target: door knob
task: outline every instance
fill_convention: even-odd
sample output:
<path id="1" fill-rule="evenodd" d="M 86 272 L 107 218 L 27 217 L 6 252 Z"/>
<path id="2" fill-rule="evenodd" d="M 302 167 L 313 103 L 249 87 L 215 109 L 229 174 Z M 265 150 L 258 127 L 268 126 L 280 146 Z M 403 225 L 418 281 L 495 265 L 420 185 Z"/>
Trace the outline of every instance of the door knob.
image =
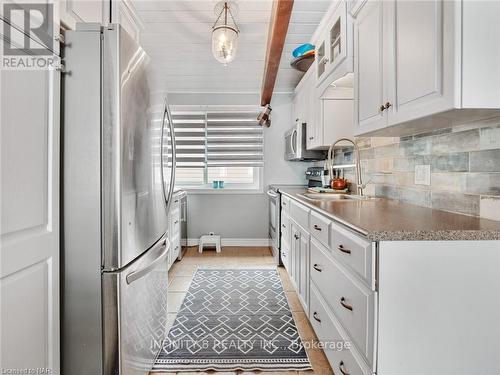
<path id="1" fill-rule="evenodd" d="M 389 109 L 392 105 L 390 102 L 386 102 L 384 109 L 385 107 L 385 109 Z"/>
<path id="2" fill-rule="evenodd" d="M 385 106 L 383 105 L 381 105 L 379 109 L 382 113 L 385 109 Z"/>

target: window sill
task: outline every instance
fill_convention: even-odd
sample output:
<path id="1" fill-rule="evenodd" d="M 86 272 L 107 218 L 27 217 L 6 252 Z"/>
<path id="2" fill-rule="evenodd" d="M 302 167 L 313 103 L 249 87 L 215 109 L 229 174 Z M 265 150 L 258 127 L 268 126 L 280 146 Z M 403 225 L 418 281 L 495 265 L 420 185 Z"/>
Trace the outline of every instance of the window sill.
<path id="1" fill-rule="evenodd" d="M 225 188 L 221 189 L 203 188 L 176 187 L 186 192 L 191 195 L 258 195 L 264 193 L 263 189 L 255 188 L 257 189 L 243 189 Z"/>

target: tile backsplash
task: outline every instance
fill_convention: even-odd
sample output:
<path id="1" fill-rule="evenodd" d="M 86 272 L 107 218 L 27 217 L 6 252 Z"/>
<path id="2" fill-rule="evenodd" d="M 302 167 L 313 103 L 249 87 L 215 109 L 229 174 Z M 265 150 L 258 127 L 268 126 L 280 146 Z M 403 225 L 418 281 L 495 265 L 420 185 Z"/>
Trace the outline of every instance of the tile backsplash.
<path id="1" fill-rule="evenodd" d="M 365 190 L 366 193 L 400 200 L 408 203 L 497 220 L 500 220 L 500 117 L 478 123 L 474 123 L 428 133 L 399 138 L 358 138 L 363 175 L 363 182 L 371 181 Z M 430 185 L 415 185 L 415 165 L 430 165 L 431 176 Z M 351 147 L 336 151 L 335 164 L 349 163 L 355 159 Z M 353 170 L 346 171 L 346 178 L 354 180 Z"/>

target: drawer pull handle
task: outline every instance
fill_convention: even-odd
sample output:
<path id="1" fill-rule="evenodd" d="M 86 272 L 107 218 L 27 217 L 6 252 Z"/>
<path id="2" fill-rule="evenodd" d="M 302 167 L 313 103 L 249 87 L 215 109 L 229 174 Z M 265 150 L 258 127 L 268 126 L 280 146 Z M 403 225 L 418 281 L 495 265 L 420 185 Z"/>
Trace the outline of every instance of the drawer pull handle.
<path id="1" fill-rule="evenodd" d="M 348 310 L 353 311 L 353 307 L 352 306 L 345 303 L 345 299 L 346 298 L 342 297 L 341 296 L 340 303 L 344 308 Z"/>
<path id="2" fill-rule="evenodd" d="M 313 225 L 315 226 L 313 226 L 315 230 L 321 231 L 323 229 L 321 227 L 316 224 Z"/>
<path id="3" fill-rule="evenodd" d="M 174 224 L 178 224 L 179 222 L 177 219 L 174 223 Z"/>
<path id="4" fill-rule="evenodd" d="M 338 245 L 338 250 L 342 252 L 347 254 L 351 254 L 351 250 L 347 249 L 344 248 L 342 244 L 340 245 Z"/>
<path id="5" fill-rule="evenodd" d="M 282 205 L 285 206 L 287 205 L 286 202 L 282 202 Z"/>
<path id="6" fill-rule="evenodd" d="M 342 360 L 339 364 L 339 368 L 340 372 L 344 375 L 351 375 L 343 369 L 344 365 L 344 363 Z"/>
<path id="7" fill-rule="evenodd" d="M 321 319 L 318 317 L 318 313 L 316 312 L 313 313 L 313 318 L 317 321 L 321 323 Z"/>
<path id="8" fill-rule="evenodd" d="M 283 226 L 281 227 L 286 228 L 286 225 L 284 224 L 281 225 Z"/>
<path id="9" fill-rule="evenodd" d="M 318 264 L 314 264 L 313 267 L 316 271 L 321 272 L 323 271 L 321 270 L 323 269 L 319 268 Z"/>
<path id="10" fill-rule="evenodd" d="M 297 240 L 301 238 L 300 237 L 298 234 L 294 234 L 294 238 Z"/>

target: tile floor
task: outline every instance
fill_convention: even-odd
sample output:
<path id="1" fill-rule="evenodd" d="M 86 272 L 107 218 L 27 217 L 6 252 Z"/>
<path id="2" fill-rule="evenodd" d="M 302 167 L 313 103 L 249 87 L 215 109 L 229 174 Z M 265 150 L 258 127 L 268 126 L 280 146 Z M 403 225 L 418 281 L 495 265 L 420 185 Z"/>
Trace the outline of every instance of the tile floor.
<path id="1" fill-rule="evenodd" d="M 168 315 L 168 323 L 170 327 L 174 320 L 189 287 L 192 277 L 198 266 L 219 266 L 227 268 L 234 267 L 274 267 L 274 263 L 269 247 L 223 247 L 221 253 L 206 249 L 201 255 L 196 248 L 192 247 L 187 252 L 183 260 L 174 264 L 169 272 Z M 213 372 L 177 373 L 181 375 L 201 375 L 205 374 L 224 375 L 323 375 L 333 375 L 333 372 L 322 350 L 318 349 L 308 349 L 307 351 L 314 370 L 307 371 L 277 372 Z M 292 313 L 301 337 L 303 341 L 317 340 L 316 336 L 301 305 L 284 268 L 280 266 L 278 269 Z M 173 375 L 173 373 L 160 373 L 156 372 L 151 375 Z"/>

